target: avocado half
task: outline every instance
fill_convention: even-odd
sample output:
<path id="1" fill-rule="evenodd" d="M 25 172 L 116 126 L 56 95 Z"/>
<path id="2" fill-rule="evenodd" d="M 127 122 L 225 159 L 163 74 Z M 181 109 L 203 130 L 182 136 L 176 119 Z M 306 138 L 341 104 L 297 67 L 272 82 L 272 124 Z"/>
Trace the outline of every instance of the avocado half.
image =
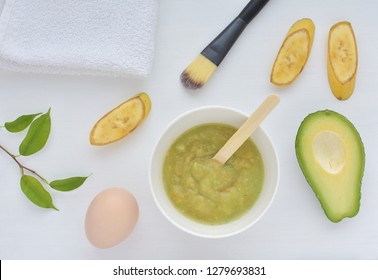
<path id="1" fill-rule="evenodd" d="M 344 116 L 336 112 L 329 110 L 323 110 L 311 114 L 306 117 L 301 124 L 297 133 L 295 145 L 297 159 L 304 176 L 316 195 L 326 215 L 331 221 L 336 223 L 347 217 L 351 217 L 356 216 L 360 208 L 361 188 L 362 180 L 364 172 L 365 158 L 364 145 L 357 130 L 351 122 Z"/>

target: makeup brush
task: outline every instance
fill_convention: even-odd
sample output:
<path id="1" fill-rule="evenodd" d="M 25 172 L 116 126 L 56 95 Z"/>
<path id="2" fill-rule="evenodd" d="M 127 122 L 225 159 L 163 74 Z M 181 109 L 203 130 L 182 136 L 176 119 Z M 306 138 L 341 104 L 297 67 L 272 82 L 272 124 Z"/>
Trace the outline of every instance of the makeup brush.
<path id="1" fill-rule="evenodd" d="M 211 42 L 189 66 L 181 73 L 181 81 L 184 86 L 189 89 L 197 89 L 202 87 L 212 75 L 224 58 L 240 35 L 253 18 L 256 16 L 269 0 L 251 0 L 234 20 Z"/>

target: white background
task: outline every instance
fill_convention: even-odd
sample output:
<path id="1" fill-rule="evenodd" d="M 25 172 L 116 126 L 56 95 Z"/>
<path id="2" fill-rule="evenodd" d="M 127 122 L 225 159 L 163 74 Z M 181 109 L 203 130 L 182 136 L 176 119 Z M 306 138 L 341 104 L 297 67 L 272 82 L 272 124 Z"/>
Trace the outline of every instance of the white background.
<path id="1" fill-rule="evenodd" d="M 378 2 L 371 0 L 356 1 L 348 0 L 336 0 L 324 2 L 298 0 L 270 1 L 246 29 L 211 79 L 201 91 L 189 92 L 180 85 L 179 74 L 217 34 L 234 18 L 247 2 L 246 0 L 225 0 L 177 1 L 160 0 L 159 5 L 159 17 L 156 36 L 156 48 L 152 75 L 146 80 L 95 77 L 34 75 L 0 72 L 0 123 L 12 120 L 23 114 L 47 111 L 51 106 L 52 130 L 47 146 L 39 153 L 19 160 L 44 175 L 49 180 L 79 175 L 92 175 L 79 190 L 68 193 L 51 192 L 59 212 L 37 208 L 25 198 L 19 187 L 20 170 L 10 157 L 0 151 L 0 259 L 378 259 L 378 174 L 376 170 L 378 165 L 377 100 L 378 38 L 376 34 Z M 279 93 L 282 102 L 262 125 L 274 142 L 280 160 L 281 176 L 277 196 L 269 211 L 257 224 L 237 236 L 216 240 L 194 237 L 174 227 L 159 211 L 153 200 L 148 183 L 148 165 L 153 147 L 162 131 L 171 120 L 185 111 L 205 105 L 226 105 L 250 114 L 269 93 Z M 362 188 L 361 208 L 357 216 L 334 224 L 327 219 L 319 203 L 300 170 L 295 157 L 294 143 L 297 130 L 304 117 L 310 113 L 324 109 L 332 109 L 346 116 L 358 129 L 365 145 L 366 165 Z M 84 230 L 85 213 L 90 202 L 98 192 L 113 186 L 124 187 L 134 194 L 140 206 L 140 218 L 134 231 L 123 243 L 111 249 L 103 250 L 96 249 L 87 241 Z M 349 100 L 342 102 L 335 99 L 328 86 L 326 67 L 327 33 L 330 27 L 341 19 L 352 22 L 359 49 L 359 64 L 355 93 Z M 310 17 L 316 25 L 315 37 L 311 55 L 303 72 L 293 85 L 278 89 L 269 83 L 270 70 L 278 50 L 290 25 L 302 17 Z M 91 146 L 88 139 L 91 127 L 103 114 L 141 90 L 148 92 L 152 100 L 152 110 L 144 124 L 128 137 L 114 144 L 104 147 Z M 16 153 L 23 136 L 10 134 L 2 129 L 0 133 L 0 143 Z"/>

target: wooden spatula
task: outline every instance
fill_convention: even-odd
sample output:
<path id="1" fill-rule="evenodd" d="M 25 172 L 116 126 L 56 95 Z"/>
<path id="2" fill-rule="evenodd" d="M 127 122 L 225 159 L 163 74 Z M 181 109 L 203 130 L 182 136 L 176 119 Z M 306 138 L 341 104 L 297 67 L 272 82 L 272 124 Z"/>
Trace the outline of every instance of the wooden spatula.
<path id="1" fill-rule="evenodd" d="M 255 130 L 268 115 L 275 107 L 280 101 L 280 96 L 273 94 L 268 96 L 264 101 L 257 109 L 240 127 L 231 137 L 226 143 L 215 155 L 213 159 L 223 165 L 251 135 Z"/>

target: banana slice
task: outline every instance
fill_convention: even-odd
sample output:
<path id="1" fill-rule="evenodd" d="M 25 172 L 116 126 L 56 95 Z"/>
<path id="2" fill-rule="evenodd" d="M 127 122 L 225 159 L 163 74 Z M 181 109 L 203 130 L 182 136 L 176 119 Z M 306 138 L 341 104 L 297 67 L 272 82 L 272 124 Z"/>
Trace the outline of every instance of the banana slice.
<path id="1" fill-rule="evenodd" d="M 358 55 L 357 46 L 353 30 L 351 24 L 346 21 L 341 21 L 332 26 L 329 32 L 328 45 L 328 57 L 327 61 L 328 79 L 330 87 L 335 97 L 340 100 L 346 100 L 351 96 L 354 90 L 355 84 L 358 61 Z"/>
<path id="2" fill-rule="evenodd" d="M 139 126 L 149 114 L 151 106 L 151 102 L 149 96 L 145 93 L 141 93 L 129 99 L 112 110 L 101 118 L 93 127 L 90 134 L 90 144 L 100 146 L 110 144 L 126 136 Z"/>
<path id="3" fill-rule="evenodd" d="M 294 23 L 289 30 L 282 45 L 281 46 L 272 69 L 270 79 L 271 83 L 280 86 L 288 85 L 294 81 L 302 71 L 309 57 L 314 37 L 315 27 L 311 19 L 305 18 Z"/>

